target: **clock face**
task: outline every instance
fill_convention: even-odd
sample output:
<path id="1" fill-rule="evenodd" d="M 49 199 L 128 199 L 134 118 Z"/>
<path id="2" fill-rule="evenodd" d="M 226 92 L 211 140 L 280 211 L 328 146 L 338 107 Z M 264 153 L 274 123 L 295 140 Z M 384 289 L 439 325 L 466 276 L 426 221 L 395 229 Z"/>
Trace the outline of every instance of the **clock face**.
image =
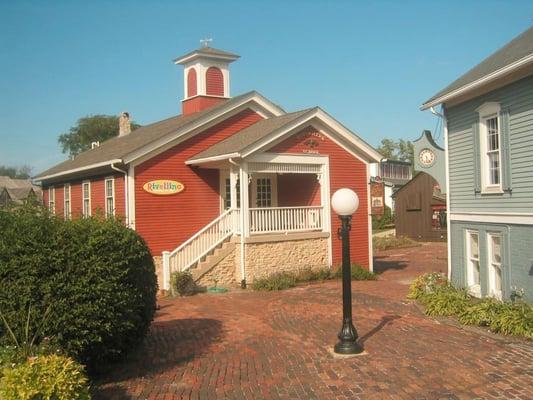
<path id="1" fill-rule="evenodd" d="M 419 156 L 419 160 L 423 167 L 428 167 L 434 164 L 435 160 L 435 154 L 432 150 L 428 149 L 424 149 L 420 151 Z"/>

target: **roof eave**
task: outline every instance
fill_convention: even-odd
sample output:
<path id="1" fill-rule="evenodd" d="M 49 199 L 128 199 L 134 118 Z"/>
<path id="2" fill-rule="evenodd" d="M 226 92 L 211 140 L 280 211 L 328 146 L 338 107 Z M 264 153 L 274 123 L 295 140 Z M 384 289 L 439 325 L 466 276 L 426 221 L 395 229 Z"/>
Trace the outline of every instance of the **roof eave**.
<path id="1" fill-rule="evenodd" d="M 520 68 L 530 63 L 533 63 L 533 53 L 532 53 L 520 59 L 474 81 L 468 84 L 458 88 L 450 92 L 444 94 L 432 100 L 432 98 L 421 105 L 420 109 L 423 111 L 440 104 L 453 99 L 470 91 L 481 87 L 484 85 L 515 71 Z"/>
<path id="2" fill-rule="evenodd" d="M 218 161 L 227 160 L 233 158 L 241 158 L 241 154 L 236 152 L 234 153 L 230 153 L 211 157 L 207 157 L 196 159 L 191 159 L 186 161 L 185 164 L 188 165 L 198 165 L 210 162 L 214 162 Z"/>
<path id="3" fill-rule="evenodd" d="M 173 60 L 174 64 L 178 65 L 182 65 L 190 62 L 198 58 L 207 58 L 220 60 L 232 62 L 240 58 L 240 56 L 234 55 L 209 54 L 207 54 L 195 51 L 184 56 L 177 58 Z"/>
<path id="4" fill-rule="evenodd" d="M 107 161 L 93 164 L 60 172 L 53 174 L 42 176 L 36 176 L 31 179 L 35 182 L 41 182 L 59 177 L 73 174 L 78 172 L 82 172 L 102 167 L 109 166 L 113 164 L 121 164 L 124 162 L 120 159 L 114 159 Z"/>

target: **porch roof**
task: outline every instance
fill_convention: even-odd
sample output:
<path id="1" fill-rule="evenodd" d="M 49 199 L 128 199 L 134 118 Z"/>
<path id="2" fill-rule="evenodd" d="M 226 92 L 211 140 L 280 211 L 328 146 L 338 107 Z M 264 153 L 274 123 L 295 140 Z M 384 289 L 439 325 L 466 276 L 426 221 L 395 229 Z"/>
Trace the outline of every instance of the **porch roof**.
<path id="1" fill-rule="evenodd" d="M 266 119 L 261 120 L 231 136 L 213 145 L 207 149 L 191 157 L 187 162 L 193 164 L 197 161 L 212 159 L 233 157 L 238 156 L 243 150 L 256 143 L 273 132 L 289 124 L 313 109 L 311 108 Z"/>

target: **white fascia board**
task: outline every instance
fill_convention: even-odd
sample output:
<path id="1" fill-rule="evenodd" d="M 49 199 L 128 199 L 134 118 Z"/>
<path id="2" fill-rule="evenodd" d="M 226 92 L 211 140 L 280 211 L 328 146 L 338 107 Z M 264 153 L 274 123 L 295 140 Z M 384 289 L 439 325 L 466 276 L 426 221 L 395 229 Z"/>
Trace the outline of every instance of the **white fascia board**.
<path id="1" fill-rule="evenodd" d="M 114 164 L 119 164 L 123 162 L 120 158 L 107 161 L 103 162 L 89 165 L 60 172 L 36 178 L 34 178 L 34 182 L 40 182 L 54 178 L 75 173 L 97 168 Z"/>
<path id="2" fill-rule="evenodd" d="M 459 212 L 455 213 L 450 213 L 450 220 L 457 222 L 469 222 L 486 223 L 505 224 L 528 225 L 533 225 L 533 213 L 491 213 L 469 212 Z"/>
<path id="3" fill-rule="evenodd" d="M 240 158 L 240 154 L 238 153 L 231 153 L 227 154 L 221 155 L 192 160 L 188 160 L 184 163 L 187 165 L 196 165 L 211 162 L 224 160 L 232 158 Z"/>
<path id="4" fill-rule="evenodd" d="M 424 103 L 420 108 L 420 110 L 425 110 L 450 100 L 464 93 L 482 86 L 492 81 L 510 73 L 527 64 L 533 61 L 533 53 L 502 68 L 480 78 L 449 93 L 439 97 L 427 103 Z"/>
<path id="5" fill-rule="evenodd" d="M 366 163 L 373 162 L 379 162 L 383 156 L 366 143 L 360 139 L 353 133 L 322 110 L 319 108 L 315 108 L 304 114 L 289 124 L 275 131 L 257 143 L 250 146 L 246 149 L 242 151 L 242 156 L 247 157 L 279 139 L 287 133 L 315 118 L 317 118 L 322 124 L 354 146 L 358 153 L 362 153 L 366 158 L 366 161 L 357 156 L 362 161 Z M 333 140 L 338 144 L 338 140 Z M 355 155 L 353 151 L 350 152 Z"/>
<path id="6" fill-rule="evenodd" d="M 250 103 L 250 108 L 255 109 L 254 105 L 257 105 L 273 116 L 277 116 L 285 114 L 284 110 L 274 104 L 267 99 L 256 92 L 252 92 L 249 96 L 247 96 L 237 103 L 223 107 L 216 113 L 212 115 L 206 115 L 205 117 L 186 125 L 177 131 L 145 146 L 129 154 L 124 157 L 124 162 L 128 164 L 151 153 L 164 146 L 174 141 L 180 137 L 209 123 L 219 118 L 232 111 Z"/>
<path id="7" fill-rule="evenodd" d="M 189 56 L 178 58 L 174 60 L 174 64 L 179 65 L 185 64 L 199 58 L 210 59 L 222 60 L 224 61 L 231 62 L 236 60 L 241 57 L 237 56 L 237 57 L 233 56 L 216 54 L 206 54 L 195 52 L 194 53 L 189 55 Z"/>
<path id="8" fill-rule="evenodd" d="M 305 155 L 307 154 L 299 155 L 289 154 L 267 153 L 261 153 L 253 155 L 246 160 L 249 162 L 276 163 L 301 164 L 318 164 L 322 165 L 328 163 L 328 156 L 324 155 Z"/>

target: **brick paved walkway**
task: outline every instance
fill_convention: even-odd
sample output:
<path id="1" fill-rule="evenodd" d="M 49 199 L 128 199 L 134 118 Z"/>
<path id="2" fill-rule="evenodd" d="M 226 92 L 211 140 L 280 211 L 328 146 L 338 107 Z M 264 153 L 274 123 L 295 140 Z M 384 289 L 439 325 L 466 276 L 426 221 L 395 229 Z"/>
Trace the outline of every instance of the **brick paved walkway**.
<path id="1" fill-rule="evenodd" d="M 222 295 L 201 294 L 193 297 L 162 301 L 150 335 L 139 353 L 116 368 L 107 381 L 100 384 L 99 399 L 119 399 L 350 399 L 533 399 L 533 343 L 488 336 L 440 323 L 423 315 L 416 307 L 405 300 L 409 281 L 422 272 L 446 269 L 444 244 L 428 244 L 421 247 L 383 252 L 377 256 L 377 269 L 383 271 L 378 282 L 353 282 L 355 324 L 368 354 L 354 358 L 342 359 L 334 358 L 331 352 L 341 320 L 341 281 L 314 284 L 280 292 L 235 292 Z"/>

